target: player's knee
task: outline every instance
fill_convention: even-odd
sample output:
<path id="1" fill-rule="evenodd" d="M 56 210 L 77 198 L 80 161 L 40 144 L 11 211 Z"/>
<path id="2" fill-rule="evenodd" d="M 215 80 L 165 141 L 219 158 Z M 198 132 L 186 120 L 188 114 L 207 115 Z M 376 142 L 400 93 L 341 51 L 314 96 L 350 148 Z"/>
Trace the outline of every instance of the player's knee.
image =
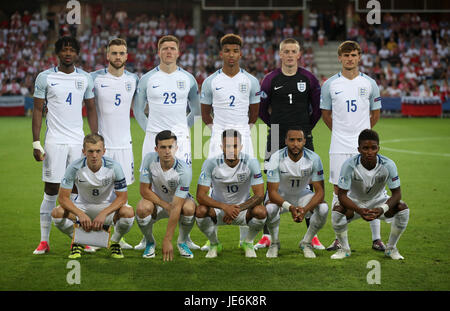
<path id="1" fill-rule="evenodd" d="M 345 214 L 345 208 L 338 204 L 335 204 L 332 209 L 334 211 L 338 212 L 342 214 Z"/>
<path id="2" fill-rule="evenodd" d="M 409 208 L 405 202 L 401 201 L 400 201 L 397 206 L 398 211 L 400 211 L 405 210 Z"/>
<path id="3" fill-rule="evenodd" d="M 144 218 L 152 214 L 153 210 L 152 205 L 147 203 L 151 203 L 150 202 L 145 200 L 141 200 L 138 204 L 136 210 L 136 215 L 140 218 Z"/>
<path id="4" fill-rule="evenodd" d="M 51 217 L 56 218 L 63 218 L 65 213 L 64 214 L 64 210 L 61 206 L 57 206 L 57 207 L 53 209 L 51 213 Z"/>
<path id="5" fill-rule="evenodd" d="M 122 206 L 119 211 L 119 216 L 122 218 L 131 218 L 135 216 L 134 211 L 132 207 L 127 205 L 123 206 Z"/>
<path id="6" fill-rule="evenodd" d="M 183 206 L 182 210 L 182 214 L 185 216 L 192 216 L 194 215 L 196 210 L 195 203 L 190 200 L 187 200 L 185 204 Z"/>
<path id="7" fill-rule="evenodd" d="M 207 207 L 203 205 L 199 205 L 196 209 L 195 212 L 195 216 L 198 218 L 204 218 L 206 217 L 208 213 L 208 209 Z"/>
<path id="8" fill-rule="evenodd" d="M 50 183 L 46 182 L 45 185 L 44 192 L 48 195 L 57 195 L 59 190 L 59 184 L 55 183 Z"/>
<path id="9" fill-rule="evenodd" d="M 267 212 L 266 208 L 262 205 L 257 205 L 259 206 L 254 207 L 251 211 L 252 216 L 258 219 L 263 219 L 267 217 Z"/>

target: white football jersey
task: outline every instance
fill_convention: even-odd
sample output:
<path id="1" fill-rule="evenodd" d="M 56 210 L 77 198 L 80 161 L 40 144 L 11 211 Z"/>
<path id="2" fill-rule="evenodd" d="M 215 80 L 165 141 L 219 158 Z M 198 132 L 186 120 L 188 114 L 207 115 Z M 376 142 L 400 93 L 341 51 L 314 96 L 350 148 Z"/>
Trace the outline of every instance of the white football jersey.
<path id="1" fill-rule="evenodd" d="M 86 157 L 82 157 L 69 165 L 59 187 L 66 189 L 72 189 L 75 184 L 78 190 L 78 195 L 75 201 L 82 204 L 93 204 L 112 203 L 116 197 L 115 191 L 127 191 L 127 185 L 123 171 L 119 163 L 110 158 L 106 157 L 102 158 L 103 165 L 96 173 L 92 172 L 87 165 L 86 161 L 87 161 Z"/>
<path id="2" fill-rule="evenodd" d="M 267 166 L 267 182 L 274 183 L 279 183 L 278 193 L 286 200 L 290 202 L 297 202 L 300 197 L 299 196 L 308 186 L 312 182 L 320 181 L 324 180 L 323 171 L 323 166 L 320 157 L 314 152 L 306 148 L 303 149 L 303 155 L 296 163 L 288 156 L 288 148 L 286 147 L 279 150 L 272 155 Z"/>
<path id="3" fill-rule="evenodd" d="M 203 164 L 201 173 L 199 177 L 198 184 L 201 185 L 211 187 L 211 198 L 217 201 L 228 204 L 240 204 L 249 199 L 251 186 L 264 183 L 262 176 L 258 159 L 252 158 L 248 154 L 239 153 L 239 163 L 234 167 L 229 167 L 225 162 L 223 154 L 213 158 L 207 159 Z"/>
<path id="4" fill-rule="evenodd" d="M 214 115 L 213 124 L 228 128 L 232 127 L 236 129 L 247 128 L 249 119 L 248 117 L 249 107 L 250 104 L 258 104 L 260 101 L 260 86 L 258 80 L 246 71 L 242 69 L 235 76 L 230 77 L 224 73 L 221 68 L 204 80 L 202 85 L 201 96 L 200 100 L 201 104 L 212 105 Z"/>
<path id="5" fill-rule="evenodd" d="M 361 155 L 358 154 L 346 160 L 342 166 L 339 180 L 338 187 L 345 190 L 349 190 L 347 194 L 349 198 L 361 201 L 370 201 L 384 195 L 386 190 L 385 187 L 386 183 L 390 190 L 400 187 L 400 181 L 395 163 L 390 159 L 384 156 L 377 155 L 377 165 L 371 170 L 367 170 L 361 163 Z"/>
<path id="6" fill-rule="evenodd" d="M 59 144 L 82 144 L 84 137 L 82 111 L 82 104 L 84 99 L 89 99 L 94 97 L 93 88 L 93 82 L 91 76 L 80 68 L 75 68 L 74 72 L 67 74 L 58 70 L 57 66 L 42 72 L 36 77 L 35 86 L 34 97 L 46 100 L 48 110 L 46 122 L 47 128 L 45 142 Z"/>
<path id="7" fill-rule="evenodd" d="M 150 152 L 145 156 L 140 173 L 140 183 L 152 184 L 152 191 L 156 193 L 161 199 L 167 202 L 172 202 L 174 196 L 176 196 L 184 199 L 188 196 L 190 184 L 192 179 L 192 174 L 191 167 L 187 165 L 184 161 L 176 158 L 173 167 L 166 171 L 162 170 L 158 153 L 154 152 Z"/>
<path id="8" fill-rule="evenodd" d="M 105 146 L 109 149 L 127 149 L 132 148 L 132 140 L 130 130 L 130 111 L 134 94 L 138 83 L 138 76 L 125 70 L 122 76 L 117 77 L 109 73 L 106 68 L 91 73 L 94 84 L 94 91 L 96 98 L 96 104 L 98 119 L 98 132 L 105 138 Z"/>
<path id="9" fill-rule="evenodd" d="M 322 87 L 321 92 L 320 109 L 332 110 L 332 129 L 330 149 L 329 153 L 357 153 L 358 137 L 361 131 L 365 129 L 370 129 L 370 111 L 381 109 L 381 101 L 380 92 L 375 80 L 362 73 L 351 80 L 347 79 L 340 72 L 327 80 Z"/>
<path id="10" fill-rule="evenodd" d="M 187 113 L 187 106 L 198 105 L 199 99 L 197 82 L 191 74 L 180 67 L 175 71 L 169 74 L 163 71 L 158 66 L 142 76 L 138 84 L 137 96 L 135 101 L 136 109 L 136 117 L 138 121 L 147 119 L 143 116 L 146 103 L 148 102 L 149 109 L 146 127 L 146 131 L 158 133 L 164 130 L 170 130 L 178 135 L 189 132 Z"/>

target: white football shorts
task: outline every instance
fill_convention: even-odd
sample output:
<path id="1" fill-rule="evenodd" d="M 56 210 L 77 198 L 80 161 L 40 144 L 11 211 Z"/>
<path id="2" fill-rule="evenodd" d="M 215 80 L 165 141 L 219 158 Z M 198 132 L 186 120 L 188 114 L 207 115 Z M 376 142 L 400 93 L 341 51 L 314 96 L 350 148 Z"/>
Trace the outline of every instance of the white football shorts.
<path id="1" fill-rule="evenodd" d="M 134 164 L 133 151 L 131 148 L 123 149 L 110 149 L 106 148 L 106 151 L 105 156 L 109 157 L 118 162 L 121 166 L 126 178 L 127 185 L 132 185 L 135 179 L 134 172 Z"/>
<path id="2" fill-rule="evenodd" d="M 357 153 L 342 154 L 340 153 L 330 153 L 329 156 L 330 162 L 329 160 L 330 173 L 329 182 L 333 184 L 333 185 L 337 185 L 339 181 L 340 173 L 341 168 L 344 162 L 349 158 L 357 154 Z"/>
<path id="3" fill-rule="evenodd" d="M 42 175 L 42 181 L 50 183 L 61 183 L 61 181 L 64 176 L 67 166 L 76 160 L 83 156 L 82 149 L 82 144 L 55 144 L 47 143 L 44 145 L 45 155 L 45 159 L 43 160 Z"/>

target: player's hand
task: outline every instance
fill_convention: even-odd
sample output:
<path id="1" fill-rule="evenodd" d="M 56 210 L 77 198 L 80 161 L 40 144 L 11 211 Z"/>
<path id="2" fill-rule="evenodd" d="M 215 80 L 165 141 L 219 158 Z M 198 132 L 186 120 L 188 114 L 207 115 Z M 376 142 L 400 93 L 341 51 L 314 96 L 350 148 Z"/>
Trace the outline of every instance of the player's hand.
<path id="1" fill-rule="evenodd" d="M 35 160 L 39 162 L 44 160 L 45 158 L 45 152 L 44 154 L 38 149 L 33 149 L 33 155 L 35 159 Z"/>
<path id="2" fill-rule="evenodd" d="M 368 221 L 372 221 L 372 220 L 376 219 L 376 218 L 371 210 L 364 208 L 360 208 L 358 211 L 358 212 L 364 220 Z"/>
<path id="3" fill-rule="evenodd" d="M 380 207 L 377 207 L 370 210 L 370 211 L 372 215 L 376 218 L 378 218 L 384 214 L 384 210 Z"/>
<path id="4" fill-rule="evenodd" d="M 232 220 L 238 217 L 239 213 L 240 213 L 240 209 L 238 205 L 234 204 L 232 205 L 226 205 L 228 206 L 224 209 L 225 215 L 226 216 L 230 217 Z"/>
<path id="5" fill-rule="evenodd" d="M 95 232 L 96 231 L 102 230 L 102 228 L 105 222 L 107 215 L 101 212 L 95 218 L 92 223 L 92 228 Z"/>
<path id="6" fill-rule="evenodd" d="M 289 210 L 291 213 L 292 217 L 294 221 L 295 222 L 299 223 L 300 222 L 298 218 L 298 212 L 297 207 L 293 206 L 292 205 L 289 209 Z"/>
<path id="7" fill-rule="evenodd" d="M 90 217 L 83 213 L 84 214 L 82 214 L 78 216 L 78 220 L 80 224 L 84 231 L 88 232 L 91 231 L 92 227 L 92 223 Z"/>
<path id="8" fill-rule="evenodd" d="M 173 259 L 173 247 L 171 241 L 168 241 L 170 240 L 164 238 L 163 241 L 162 247 L 163 257 L 163 261 L 172 261 Z"/>
<path id="9" fill-rule="evenodd" d="M 299 220 L 295 222 L 299 222 L 299 223 L 303 221 L 306 214 L 307 213 L 305 208 L 304 208 L 300 206 L 299 206 L 296 208 L 297 212 L 297 220 Z"/>

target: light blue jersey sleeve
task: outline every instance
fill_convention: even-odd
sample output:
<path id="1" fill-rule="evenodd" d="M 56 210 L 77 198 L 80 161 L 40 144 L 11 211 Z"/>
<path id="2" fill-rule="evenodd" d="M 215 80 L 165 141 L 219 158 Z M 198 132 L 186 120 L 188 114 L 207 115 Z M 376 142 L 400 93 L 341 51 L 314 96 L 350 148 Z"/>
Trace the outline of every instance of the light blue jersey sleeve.
<path id="1" fill-rule="evenodd" d="M 378 85 L 377 85 L 375 80 L 371 78 L 366 76 L 369 80 L 371 84 L 371 93 L 369 97 L 370 106 L 370 110 L 377 110 L 382 108 L 380 92 Z"/>
<path id="2" fill-rule="evenodd" d="M 262 184 L 264 183 L 264 181 L 262 177 L 261 168 L 260 170 L 260 165 L 257 159 L 253 158 L 251 158 L 248 163 L 249 168 L 251 173 L 251 186 Z"/>
<path id="3" fill-rule="evenodd" d="M 34 94 L 33 96 L 37 98 L 44 99 L 46 98 L 46 93 L 48 72 L 47 70 L 42 72 L 37 76 L 35 83 Z"/>
<path id="4" fill-rule="evenodd" d="M 184 162 L 180 160 L 178 160 L 177 159 L 176 170 L 179 174 L 179 183 L 174 195 L 183 199 L 187 197 L 189 193 L 189 189 L 192 178 L 192 171 L 190 167 Z"/>
<path id="5" fill-rule="evenodd" d="M 356 156 L 348 159 L 344 162 L 341 168 L 340 175 L 338 183 L 338 187 L 344 190 L 350 190 L 352 178 L 352 175 L 356 164 L 356 160 L 358 156 Z"/>
<path id="6" fill-rule="evenodd" d="M 212 173 L 215 166 L 215 163 L 216 159 L 212 158 L 208 159 L 203 163 L 201 172 L 199 177 L 198 184 L 201 185 L 210 187 L 212 183 Z"/>
<path id="7" fill-rule="evenodd" d="M 146 131 L 148 117 L 145 114 L 145 108 L 147 104 L 147 88 L 148 80 L 154 70 L 152 70 L 141 77 L 137 85 L 135 98 L 134 100 L 133 111 L 135 118 L 142 129 Z"/>
<path id="8" fill-rule="evenodd" d="M 280 150 L 273 154 L 272 155 L 267 166 L 267 182 L 274 183 L 279 183 L 280 181 L 280 177 L 279 166 L 281 153 L 282 151 Z M 284 149 L 285 148 L 281 149 L 284 150 Z"/>
<path id="9" fill-rule="evenodd" d="M 382 160 L 383 158 L 384 165 L 387 169 L 389 173 L 389 176 L 387 181 L 387 185 L 389 189 L 394 189 L 400 187 L 400 180 L 398 174 L 397 168 L 395 164 L 391 159 L 381 156 Z"/>
<path id="10" fill-rule="evenodd" d="M 192 74 L 185 72 L 188 74 L 190 81 L 191 87 L 188 94 L 188 100 L 190 111 L 190 112 L 187 117 L 187 122 L 189 127 L 192 127 L 195 121 L 195 116 L 199 116 L 201 115 L 200 108 L 200 97 L 198 91 L 198 86 L 197 82 Z"/>
<path id="11" fill-rule="evenodd" d="M 63 179 L 61 180 L 60 187 L 66 189 L 72 189 L 75 184 L 76 175 L 78 170 L 83 166 L 83 162 L 84 164 L 86 160 L 85 156 L 81 158 L 76 160 L 69 165 L 66 169 Z"/>
<path id="12" fill-rule="evenodd" d="M 90 99 L 94 98 L 94 83 L 91 75 L 83 70 L 78 68 L 78 71 L 85 75 L 87 79 L 87 85 L 86 89 L 84 93 L 84 99 Z"/>
<path id="13" fill-rule="evenodd" d="M 152 179 L 151 175 L 150 168 L 151 163 L 156 161 L 159 155 L 155 152 L 150 152 L 145 155 L 140 172 L 140 183 L 152 184 Z"/>
<path id="14" fill-rule="evenodd" d="M 252 104 L 256 104 L 260 103 L 261 90 L 260 87 L 259 81 L 252 75 L 246 72 L 244 73 L 249 76 L 251 84 L 250 87 L 250 94 L 249 103 Z"/>
<path id="15" fill-rule="evenodd" d="M 323 84 L 323 85 L 321 89 L 320 104 L 320 108 L 326 110 L 332 110 L 332 100 L 330 92 L 330 85 L 333 80 L 334 80 L 334 76 L 330 78 Z"/>
<path id="16" fill-rule="evenodd" d="M 205 79 L 202 85 L 201 91 L 200 102 L 201 104 L 212 105 L 213 93 L 212 95 L 211 81 L 216 74 L 215 72 L 214 74 L 210 76 Z"/>
<path id="17" fill-rule="evenodd" d="M 111 158 L 107 157 L 102 157 L 105 162 L 105 167 L 112 169 L 114 172 L 114 190 L 116 191 L 123 192 L 127 191 L 127 185 L 125 175 L 121 166 L 119 163 Z"/>
<path id="18" fill-rule="evenodd" d="M 311 181 L 314 182 L 319 181 L 323 181 L 324 179 L 324 174 L 323 165 L 320 158 L 317 154 L 312 151 L 305 148 L 304 150 L 308 155 L 309 158 L 312 159 L 313 163 L 312 170 L 312 174 Z"/>

